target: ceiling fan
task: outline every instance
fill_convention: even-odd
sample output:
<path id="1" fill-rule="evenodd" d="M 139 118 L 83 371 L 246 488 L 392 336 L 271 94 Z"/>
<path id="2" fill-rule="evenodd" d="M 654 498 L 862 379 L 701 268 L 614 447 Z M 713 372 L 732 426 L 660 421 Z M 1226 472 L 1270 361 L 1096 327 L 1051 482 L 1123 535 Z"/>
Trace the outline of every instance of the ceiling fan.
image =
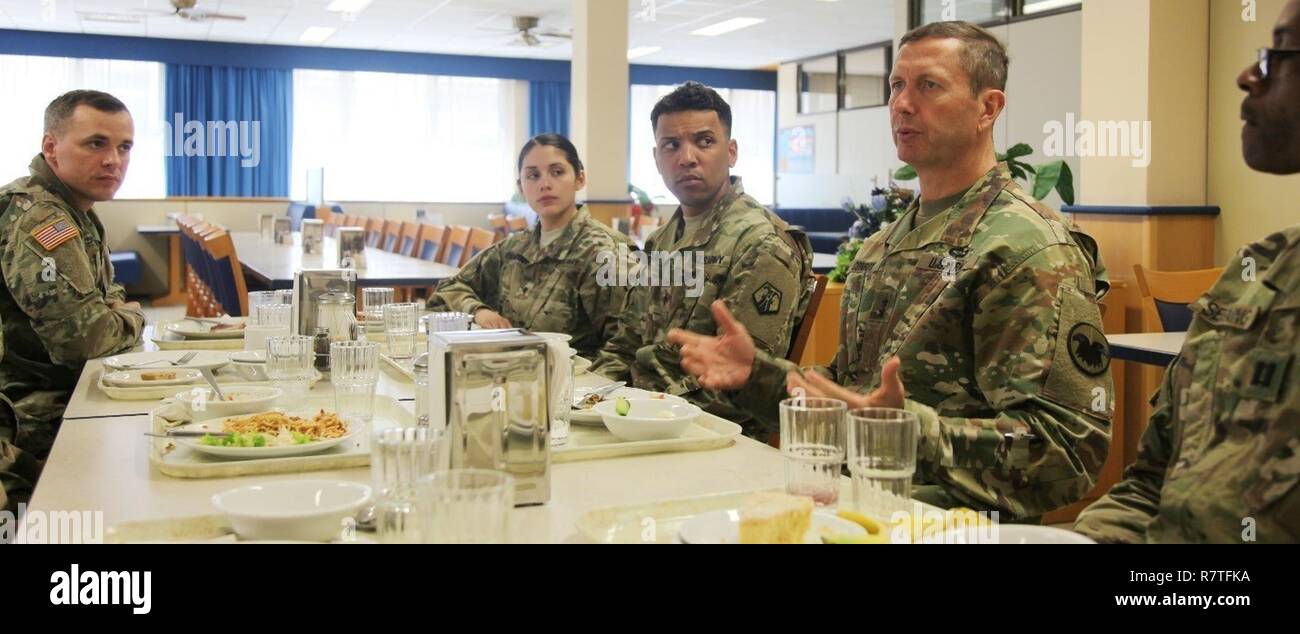
<path id="1" fill-rule="evenodd" d="M 78 11 L 79 16 L 84 20 L 93 21 L 128 23 L 137 23 L 145 19 L 160 17 L 178 17 L 189 22 L 207 22 L 213 20 L 225 20 L 242 21 L 246 20 L 246 16 L 210 12 L 197 8 L 198 0 L 169 0 L 174 11 L 151 11 L 128 13 L 88 12 Z"/>
<path id="2" fill-rule="evenodd" d="M 572 33 L 549 30 L 539 32 L 540 18 L 532 16 L 516 16 L 512 18 L 513 29 L 487 28 L 480 30 L 499 32 L 509 32 L 514 34 L 505 44 L 509 46 L 540 47 L 553 46 L 559 44 L 561 40 L 572 40 Z"/>

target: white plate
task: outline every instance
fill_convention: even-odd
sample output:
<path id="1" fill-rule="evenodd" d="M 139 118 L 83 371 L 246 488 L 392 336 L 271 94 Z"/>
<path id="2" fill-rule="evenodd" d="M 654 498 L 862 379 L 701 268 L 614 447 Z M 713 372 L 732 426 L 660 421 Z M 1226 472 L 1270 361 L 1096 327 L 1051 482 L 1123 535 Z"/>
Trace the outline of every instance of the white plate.
<path id="1" fill-rule="evenodd" d="M 171 386 L 189 384 L 203 379 L 202 375 L 198 370 L 177 368 L 160 367 L 137 370 L 107 372 L 102 379 L 106 384 L 120 387 L 163 386 Z M 148 372 L 173 372 L 176 376 L 172 379 L 146 380 L 142 378 L 142 374 Z"/>
<path id="2" fill-rule="evenodd" d="M 583 374 L 589 371 L 590 367 L 593 365 L 593 361 L 579 356 L 573 356 L 572 361 L 573 371 L 575 376 Z"/>
<path id="3" fill-rule="evenodd" d="M 229 353 L 218 351 L 195 351 L 173 350 L 166 351 L 127 353 L 106 358 L 102 361 L 103 365 L 114 370 L 131 369 L 164 370 L 172 370 L 180 368 L 216 370 L 229 364 Z M 188 362 L 179 366 L 173 366 L 162 361 L 175 361 L 192 352 L 197 354 Z M 122 366 L 130 366 L 151 361 L 155 363 L 139 368 Z"/>
<path id="4" fill-rule="evenodd" d="M 678 533 L 679 542 L 691 544 L 739 544 L 740 518 L 740 509 L 727 509 L 700 514 L 685 522 Z M 830 512 L 822 510 L 813 510 L 811 525 L 805 537 L 804 543 L 820 545 L 822 534 L 830 534 L 852 537 L 866 536 L 868 532 L 860 525 L 841 518 Z"/>
<path id="5" fill-rule="evenodd" d="M 999 524 L 995 526 L 969 527 L 964 530 L 952 529 L 935 539 L 946 544 L 975 544 L 986 543 L 1009 544 L 1096 544 L 1092 539 L 1072 531 L 1044 526 L 1004 524 Z"/>
<path id="6" fill-rule="evenodd" d="M 170 323 L 166 326 L 166 330 L 187 339 L 236 339 L 243 338 L 245 330 L 241 329 L 215 331 L 210 330 L 217 324 L 209 322 L 199 322 L 188 320 L 184 320 Z M 242 324 L 247 322 L 244 318 L 227 318 L 222 320 L 221 324 Z"/>
<path id="7" fill-rule="evenodd" d="M 198 439 L 180 438 L 173 439 L 179 444 L 199 452 L 224 458 L 247 459 L 274 458 L 319 453 L 355 438 L 361 429 L 361 425 L 350 425 L 348 433 L 341 437 L 302 444 L 272 447 L 226 447 L 203 445 Z M 213 419 L 178 426 L 172 429 L 178 431 L 222 431 L 224 422 L 232 418 L 243 418 L 249 415 L 240 415 Z"/>
<path id="8" fill-rule="evenodd" d="M 242 351 L 232 352 L 229 356 L 230 362 L 249 364 L 264 364 L 266 361 L 266 354 L 264 350 L 240 350 Z"/>
<path id="9" fill-rule="evenodd" d="M 653 392 L 631 387 L 619 387 L 605 397 L 605 400 L 612 400 L 619 397 L 631 399 L 636 398 L 656 398 L 661 396 L 665 399 L 682 403 L 686 403 L 689 401 L 680 397 L 659 392 Z M 571 423 L 595 426 L 604 426 L 603 417 L 592 409 L 582 410 L 572 408 L 570 418 Z M 591 393 L 594 388 L 584 387 L 579 387 L 574 390 L 575 400 Z"/>

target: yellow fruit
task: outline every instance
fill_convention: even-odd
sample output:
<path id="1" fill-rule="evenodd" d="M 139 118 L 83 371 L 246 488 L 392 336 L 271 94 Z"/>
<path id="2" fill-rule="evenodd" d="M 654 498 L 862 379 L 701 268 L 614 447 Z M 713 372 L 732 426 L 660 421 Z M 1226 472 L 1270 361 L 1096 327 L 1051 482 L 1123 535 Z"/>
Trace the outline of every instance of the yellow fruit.
<path id="1" fill-rule="evenodd" d="M 885 526 L 881 523 L 860 513 L 848 510 L 838 510 L 837 515 L 841 518 L 855 523 L 863 527 L 869 534 L 873 535 L 882 534 L 885 530 Z"/>

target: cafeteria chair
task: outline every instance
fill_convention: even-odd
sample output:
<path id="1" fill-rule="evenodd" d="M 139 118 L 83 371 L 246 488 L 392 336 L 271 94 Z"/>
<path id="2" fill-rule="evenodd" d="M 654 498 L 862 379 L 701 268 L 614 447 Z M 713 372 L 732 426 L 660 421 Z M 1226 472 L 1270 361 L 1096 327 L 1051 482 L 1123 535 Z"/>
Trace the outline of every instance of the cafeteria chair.
<path id="1" fill-rule="evenodd" d="M 452 266 L 460 266 L 464 255 L 469 238 L 470 229 L 462 226 L 452 226 L 449 231 L 437 261 Z"/>
<path id="2" fill-rule="evenodd" d="M 398 220 L 385 220 L 383 227 L 382 244 L 381 246 L 382 250 L 392 253 L 399 253 L 402 222 Z"/>
<path id="3" fill-rule="evenodd" d="M 415 249 L 420 229 L 420 225 L 414 222 L 404 221 L 401 224 L 398 247 L 396 253 L 410 257 L 415 257 Z"/>
<path id="4" fill-rule="evenodd" d="M 1216 268 L 1173 272 L 1150 269 L 1135 263 L 1134 269 L 1143 305 L 1142 318 L 1144 332 L 1186 332 L 1190 326 L 1192 319 L 1192 312 L 1189 306 L 1208 290 L 1221 277 L 1224 268 Z"/>
<path id="5" fill-rule="evenodd" d="M 487 218 L 492 231 L 498 236 L 498 239 L 503 239 L 510 231 L 505 214 L 489 214 Z"/>
<path id="6" fill-rule="evenodd" d="M 365 226 L 366 238 L 366 246 L 370 247 L 379 248 L 383 240 L 384 218 L 369 218 L 366 222 Z"/>
<path id="7" fill-rule="evenodd" d="M 458 266 L 463 267 L 472 259 L 495 242 L 498 236 L 491 231 L 475 227 L 470 229 L 467 242 L 466 247 Z"/>
<path id="8" fill-rule="evenodd" d="M 443 246 L 446 235 L 445 227 L 436 225 L 421 224 L 419 230 L 416 249 L 412 255 L 426 261 L 437 261 Z"/>
<path id="9" fill-rule="evenodd" d="M 827 274 L 816 274 L 811 284 L 813 287 L 810 301 L 805 313 L 794 330 L 795 335 L 786 358 L 797 365 L 800 365 L 804 352 L 811 337 L 813 327 L 828 280 Z"/>

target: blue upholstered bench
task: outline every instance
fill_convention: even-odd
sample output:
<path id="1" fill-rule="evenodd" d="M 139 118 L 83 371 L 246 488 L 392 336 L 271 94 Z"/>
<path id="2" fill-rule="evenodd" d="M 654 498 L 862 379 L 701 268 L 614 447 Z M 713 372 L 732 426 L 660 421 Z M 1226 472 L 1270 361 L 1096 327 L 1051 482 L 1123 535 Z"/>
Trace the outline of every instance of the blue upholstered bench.
<path id="1" fill-rule="evenodd" d="M 802 227 L 811 242 L 814 252 L 832 254 L 837 252 L 840 244 L 857 218 L 853 214 L 842 209 L 777 209 L 776 213 L 788 223 Z"/>
<path id="2" fill-rule="evenodd" d="M 124 286 L 138 283 L 142 277 L 142 261 L 138 252 L 132 251 L 110 252 L 110 259 L 114 272 L 114 281 Z"/>

